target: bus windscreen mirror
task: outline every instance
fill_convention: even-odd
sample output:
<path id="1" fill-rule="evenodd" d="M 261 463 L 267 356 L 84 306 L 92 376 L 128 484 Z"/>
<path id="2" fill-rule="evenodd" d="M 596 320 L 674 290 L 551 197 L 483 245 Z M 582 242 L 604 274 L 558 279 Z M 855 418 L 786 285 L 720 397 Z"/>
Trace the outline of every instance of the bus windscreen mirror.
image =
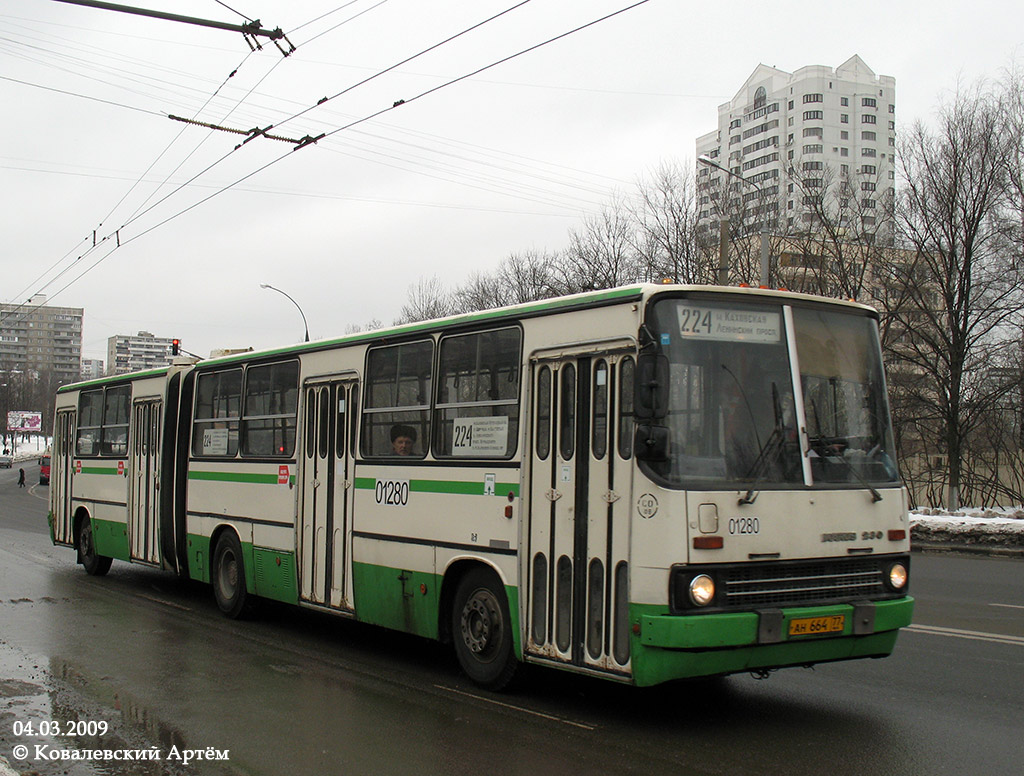
<path id="1" fill-rule="evenodd" d="M 667 410 L 669 379 L 669 365 L 667 356 L 663 354 L 644 354 L 639 356 L 637 364 L 637 373 L 635 385 L 635 411 L 638 419 L 659 419 L 665 417 Z"/>
<path id="2" fill-rule="evenodd" d="M 638 459 L 651 462 L 663 462 L 668 460 L 669 444 L 669 429 L 664 426 L 643 423 L 636 426 L 635 454 Z"/>

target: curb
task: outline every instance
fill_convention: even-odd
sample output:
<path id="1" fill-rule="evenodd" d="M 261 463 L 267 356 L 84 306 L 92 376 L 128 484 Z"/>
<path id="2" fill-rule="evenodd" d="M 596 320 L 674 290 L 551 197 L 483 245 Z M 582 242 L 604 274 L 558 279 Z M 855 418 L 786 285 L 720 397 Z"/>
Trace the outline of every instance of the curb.
<path id="1" fill-rule="evenodd" d="M 911 541 L 911 552 L 918 553 L 944 553 L 987 556 L 992 557 L 1015 558 L 1024 558 L 1024 547 L 1010 547 L 997 545 L 975 544 L 966 544 L 947 542 L 921 541 Z"/>

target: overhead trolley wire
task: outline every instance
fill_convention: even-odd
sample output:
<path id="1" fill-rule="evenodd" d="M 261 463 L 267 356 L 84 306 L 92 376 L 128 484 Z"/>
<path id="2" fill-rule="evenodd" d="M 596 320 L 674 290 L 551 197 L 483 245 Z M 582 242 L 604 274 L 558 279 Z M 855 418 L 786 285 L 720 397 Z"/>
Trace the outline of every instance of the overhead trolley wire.
<path id="1" fill-rule="evenodd" d="M 489 64 L 421 92 L 407 99 L 398 99 L 390 106 L 315 137 L 307 136 L 289 152 L 257 168 L 231 183 L 123 241 L 120 238 L 120 228 L 103 239 L 103 243 L 116 236 L 116 245 L 51 296 L 56 296 L 86 275 L 119 248 L 137 240 L 268 169 L 297 151 L 314 144 L 323 139 L 372 120 L 391 111 L 468 79 L 474 76 L 627 12 L 651 1 L 639 0 L 627 6 L 497 60 Z M 234 153 L 232 150 L 177 188 L 175 193 Z M 492 18 L 496 18 L 530 1 L 525 0 Z M 150 208 L 145 213 L 167 200 L 166 196 Z M 122 229 L 141 216 L 137 216 L 122 225 Z M 350 87 L 337 95 L 342 94 L 356 87 Z M 307 113 L 308 109 L 288 120 Z M 382 72 L 389 72 L 396 65 Z M 468 29 L 475 29 L 479 24 Z"/>

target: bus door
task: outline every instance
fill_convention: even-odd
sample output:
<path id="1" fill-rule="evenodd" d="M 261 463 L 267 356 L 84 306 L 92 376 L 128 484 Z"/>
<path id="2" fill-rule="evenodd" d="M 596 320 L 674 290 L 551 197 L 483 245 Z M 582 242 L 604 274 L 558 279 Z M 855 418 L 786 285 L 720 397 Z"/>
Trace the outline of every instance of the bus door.
<path id="1" fill-rule="evenodd" d="M 54 538 L 58 543 L 75 544 L 71 499 L 71 481 L 74 468 L 75 437 L 76 427 L 74 410 L 57 412 L 55 422 L 53 444 L 51 458 L 50 501 L 54 524 Z"/>
<path id="2" fill-rule="evenodd" d="M 308 381 L 304 387 L 305 397 L 303 443 L 303 470 L 299 520 L 300 598 L 310 603 L 351 610 L 350 587 L 347 583 L 347 550 L 352 521 L 353 471 L 352 453 L 354 440 L 348 431 L 354 428 L 354 403 L 358 394 L 355 380 Z"/>
<path id="3" fill-rule="evenodd" d="M 160 564 L 158 531 L 159 515 L 159 483 L 162 418 L 162 400 L 141 400 L 133 403 L 129 434 L 130 441 L 128 527 L 130 554 L 132 560 L 155 564 Z"/>
<path id="4" fill-rule="evenodd" d="M 527 652 L 544 658 L 617 673 L 628 673 L 629 653 L 628 624 L 628 573 L 631 470 L 619 442 L 623 410 L 631 415 L 633 357 L 619 349 L 611 348 L 590 354 L 548 359 L 537 357 L 532 364 L 532 458 L 529 495 L 528 626 Z M 629 399 L 624 409 L 620 395 L 628 382 Z M 632 446 L 632 422 L 625 431 Z"/>

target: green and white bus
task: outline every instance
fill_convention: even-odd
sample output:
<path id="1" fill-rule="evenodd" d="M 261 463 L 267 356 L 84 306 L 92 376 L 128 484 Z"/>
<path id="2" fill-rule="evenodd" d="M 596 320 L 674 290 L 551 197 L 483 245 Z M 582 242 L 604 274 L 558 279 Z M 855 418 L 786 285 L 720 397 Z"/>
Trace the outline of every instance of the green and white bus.
<path id="1" fill-rule="evenodd" d="M 522 662 L 553 666 L 644 686 L 670 680 L 889 655 L 914 606 L 908 594 L 909 532 L 906 498 L 895 462 L 876 312 L 862 305 L 779 291 L 639 284 L 287 347 L 202 360 L 179 358 L 170 368 L 83 382 L 57 392 L 50 523 L 54 543 L 74 547 L 87 573 L 103 575 L 115 559 L 152 566 L 211 584 L 219 609 L 235 618 L 260 596 L 452 643 L 464 670 L 478 684 L 495 690 L 505 685 Z"/>

